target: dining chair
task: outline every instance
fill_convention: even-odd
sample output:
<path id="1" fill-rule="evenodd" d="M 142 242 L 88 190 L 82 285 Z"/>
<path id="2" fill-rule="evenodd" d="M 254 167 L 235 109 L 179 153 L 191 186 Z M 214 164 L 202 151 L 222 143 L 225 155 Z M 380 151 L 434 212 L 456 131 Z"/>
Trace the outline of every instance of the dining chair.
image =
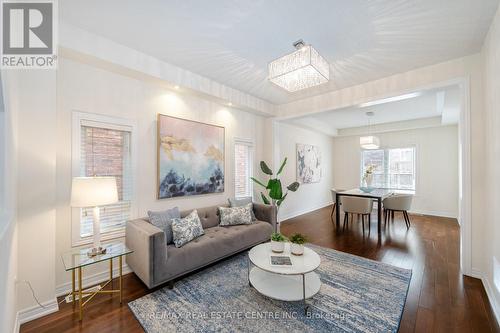
<path id="1" fill-rule="evenodd" d="M 394 212 L 402 212 L 407 228 L 410 228 L 411 223 L 409 217 L 408 212 L 411 208 L 412 198 L 413 200 L 413 195 L 401 194 L 397 194 L 387 198 L 383 200 L 384 214 L 384 222 L 387 223 L 392 217 L 392 221 L 394 221 Z"/>
<path id="2" fill-rule="evenodd" d="M 371 219 L 371 215 L 373 208 L 373 204 L 372 199 L 368 198 L 350 197 L 342 197 L 342 206 L 344 213 L 344 222 L 343 227 L 344 229 L 349 222 L 349 213 L 352 221 L 354 214 L 361 215 L 363 227 L 363 235 L 365 232 L 365 217 L 367 217 L 368 223 L 368 229 L 370 230 Z"/>
<path id="3" fill-rule="evenodd" d="M 331 215 L 332 218 L 333 216 L 337 207 L 336 197 L 336 193 L 340 191 L 340 190 L 333 188 L 329 191 L 331 191 L 331 193 L 333 204 Z"/>

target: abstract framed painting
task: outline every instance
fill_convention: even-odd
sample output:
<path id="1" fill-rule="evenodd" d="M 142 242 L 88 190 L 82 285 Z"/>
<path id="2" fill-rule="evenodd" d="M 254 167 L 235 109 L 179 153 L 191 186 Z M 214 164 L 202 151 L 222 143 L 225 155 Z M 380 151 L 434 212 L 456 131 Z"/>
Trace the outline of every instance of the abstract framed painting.
<path id="1" fill-rule="evenodd" d="M 199 195 L 224 192 L 224 157 L 225 131 L 224 127 L 158 114 L 157 125 L 158 140 L 157 145 L 157 195 L 159 199 Z"/>
<path id="2" fill-rule="evenodd" d="M 321 163 L 321 153 L 319 147 L 311 145 L 305 144 L 297 144 L 297 181 L 300 183 L 316 183 L 320 181 L 322 176 Z"/>

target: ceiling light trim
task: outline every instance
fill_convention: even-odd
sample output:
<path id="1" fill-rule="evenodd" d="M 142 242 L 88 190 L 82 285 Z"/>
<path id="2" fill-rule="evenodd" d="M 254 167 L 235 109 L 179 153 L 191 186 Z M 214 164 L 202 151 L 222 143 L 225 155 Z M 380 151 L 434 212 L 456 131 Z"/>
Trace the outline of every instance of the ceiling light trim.
<path id="1" fill-rule="evenodd" d="M 424 94 L 421 92 L 411 92 L 413 93 L 409 93 L 401 95 L 384 98 L 360 104 L 359 107 L 361 108 L 379 105 L 394 102 L 401 101 L 405 100 L 422 96 Z"/>

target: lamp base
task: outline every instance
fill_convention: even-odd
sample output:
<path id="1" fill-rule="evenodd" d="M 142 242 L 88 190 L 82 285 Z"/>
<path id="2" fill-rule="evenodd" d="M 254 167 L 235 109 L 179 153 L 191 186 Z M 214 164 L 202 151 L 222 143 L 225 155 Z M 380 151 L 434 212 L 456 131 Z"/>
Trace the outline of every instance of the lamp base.
<path id="1" fill-rule="evenodd" d="M 96 247 L 98 248 L 93 248 L 87 252 L 87 254 L 89 257 L 93 257 L 98 255 L 105 254 L 106 252 L 106 248 L 100 247 Z"/>

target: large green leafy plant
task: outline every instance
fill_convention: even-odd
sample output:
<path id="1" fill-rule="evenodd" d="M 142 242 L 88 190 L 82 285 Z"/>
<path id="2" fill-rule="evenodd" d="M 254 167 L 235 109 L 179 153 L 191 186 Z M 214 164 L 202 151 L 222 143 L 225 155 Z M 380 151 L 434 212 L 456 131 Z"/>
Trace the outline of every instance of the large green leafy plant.
<path id="1" fill-rule="evenodd" d="M 279 208 L 287 196 L 289 191 L 296 192 L 300 185 L 297 181 L 292 183 L 286 187 L 286 192 L 284 192 L 282 186 L 281 181 L 279 177 L 283 170 L 287 162 L 287 158 L 285 158 L 275 176 L 273 172 L 267 165 L 264 161 L 260 161 L 260 166 L 263 173 L 270 176 L 267 183 L 260 181 L 253 177 L 250 178 L 256 183 L 262 187 L 267 191 L 267 196 L 262 192 L 260 192 L 262 200 L 265 204 L 272 205 L 277 207 L 276 211 L 276 215 Z"/>

